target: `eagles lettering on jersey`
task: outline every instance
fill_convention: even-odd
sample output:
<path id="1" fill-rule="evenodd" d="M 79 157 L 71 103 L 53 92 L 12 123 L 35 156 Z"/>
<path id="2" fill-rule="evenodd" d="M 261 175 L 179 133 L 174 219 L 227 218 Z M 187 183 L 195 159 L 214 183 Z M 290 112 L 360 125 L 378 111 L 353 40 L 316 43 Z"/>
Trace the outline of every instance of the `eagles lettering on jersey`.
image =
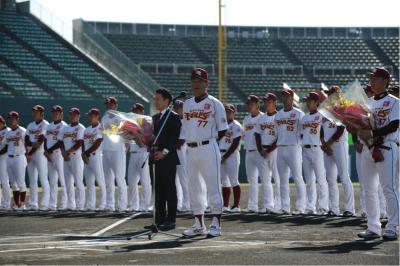
<path id="1" fill-rule="evenodd" d="M 62 126 L 61 122 L 60 125 L 58 125 L 53 129 L 52 130 L 50 129 L 47 130 L 46 135 L 51 137 L 53 140 L 57 140 L 58 136 L 59 133 L 62 127 Z"/>
<path id="2" fill-rule="evenodd" d="M 201 126 L 204 127 L 207 125 L 209 117 L 210 117 L 212 112 L 210 111 L 206 112 L 202 110 L 191 110 L 190 112 L 184 113 L 184 118 L 187 120 L 195 119 L 199 119 L 198 122 L 198 126 L 201 127 Z M 206 109 L 206 106 L 210 106 L 207 104 L 206 103 L 204 108 Z M 210 107 L 207 108 L 208 109 L 210 109 Z"/>

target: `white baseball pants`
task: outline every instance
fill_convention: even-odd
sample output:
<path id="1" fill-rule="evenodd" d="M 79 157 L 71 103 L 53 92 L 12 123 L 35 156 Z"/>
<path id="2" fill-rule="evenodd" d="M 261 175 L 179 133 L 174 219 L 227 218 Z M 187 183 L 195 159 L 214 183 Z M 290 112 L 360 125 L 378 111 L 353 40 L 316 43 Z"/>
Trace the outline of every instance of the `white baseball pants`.
<path id="1" fill-rule="evenodd" d="M 113 209 L 115 208 L 115 180 L 117 184 L 119 189 L 119 197 L 117 205 L 118 209 L 123 210 L 127 209 L 127 184 L 125 179 L 126 171 L 126 156 L 125 151 L 103 151 L 103 164 L 105 180 L 106 184 L 107 198 L 106 208 Z"/>
<path id="2" fill-rule="evenodd" d="M 67 208 L 67 201 L 68 197 L 64 174 L 64 160 L 61 153 L 61 149 L 56 149 L 58 150 L 53 151 L 51 155 L 51 162 L 48 161 L 48 170 L 50 189 L 49 208 L 56 208 L 58 200 L 58 182 L 60 185 L 61 189 L 60 208 L 63 209 Z"/>
<path id="3" fill-rule="evenodd" d="M 95 185 L 96 181 L 100 191 L 100 198 L 99 209 L 104 209 L 106 205 L 106 191 L 104 175 L 103 168 L 102 160 L 102 156 L 101 152 L 96 151 L 95 154 L 90 156 L 87 164 L 84 164 L 84 176 L 87 189 L 86 208 L 89 210 L 95 210 L 96 206 L 96 189 Z"/>
<path id="4" fill-rule="evenodd" d="M 41 208 L 47 209 L 49 206 L 50 190 L 48 176 L 48 171 L 47 160 L 43 153 L 37 151 L 31 156 L 30 160 L 27 165 L 27 169 L 29 178 L 29 206 L 32 207 L 38 208 L 38 176 L 40 181 L 42 189 L 42 193 Z"/>
<path id="5" fill-rule="evenodd" d="M 76 208 L 83 211 L 85 203 L 85 192 L 83 180 L 83 176 L 84 164 L 80 154 L 76 153 L 71 155 L 69 161 L 64 161 L 64 174 L 66 183 L 68 199 L 67 204 L 67 208 L 73 210 Z M 74 189 L 74 183 L 76 188 L 76 194 Z M 75 194 L 77 195 L 75 199 Z"/>

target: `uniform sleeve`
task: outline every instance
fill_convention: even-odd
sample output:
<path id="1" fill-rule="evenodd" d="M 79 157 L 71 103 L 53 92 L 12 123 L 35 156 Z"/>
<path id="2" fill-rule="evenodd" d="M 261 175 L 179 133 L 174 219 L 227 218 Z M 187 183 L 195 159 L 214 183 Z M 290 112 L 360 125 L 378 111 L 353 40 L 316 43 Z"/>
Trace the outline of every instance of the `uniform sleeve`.
<path id="1" fill-rule="evenodd" d="M 391 121 L 399 120 L 399 99 L 395 99 L 395 101 L 391 111 L 390 112 L 388 118 L 388 122 L 393 122 Z"/>
<path id="2" fill-rule="evenodd" d="M 78 130 L 77 137 L 76 139 L 79 140 L 83 140 L 84 138 L 84 133 L 85 129 L 83 126 L 79 129 L 81 130 Z"/>
<path id="3" fill-rule="evenodd" d="M 96 139 L 102 139 L 103 137 L 102 130 L 102 128 L 103 127 L 99 126 L 96 132 L 97 132 L 96 137 Z"/>
<path id="4" fill-rule="evenodd" d="M 64 131 L 66 127 L 67 126 L 63 126 L 59 132 L 57 137 L 58 141 L 63 141 L 63 137 Z"/>
<path id="5" fill-rule="evenodd" d="M 258 118 L 256 123 L 254 132 L 258 134 L 261 134 L 262 133 L 261 126 L 262 122 L 261 119 L 262 116 Z"/>
<path id="6" fill-rule="evenodd" d="M 30 136 L 29 132 L 30 132 L 29 128 L 30 130 L 30 125 L 32 124 L 28 124 L 28 125 L 25 132 L 23 133 L 25 133 L 23 137 L 25 138 L 25 136 Z M 22 129 L 21 132 L 23 131 Z"/>
<path id="7" fill-rule="evenodd" d="M 240 124 L 236 124 L 233 130 L 233 139 L 238 138 L 236 137 L 241 137 L 243 133 L 242 132 L 242 126 L 241 128 Z"/>
<path id="8" fill-rule="evenodd" d="M 229 129 L 228 128 L 228 126 L 227 122 L 226 113 L 222 103 L 216 101 L 215 104 L 215 118 L 217 127 L 217 131 L 221 131 Z"/>

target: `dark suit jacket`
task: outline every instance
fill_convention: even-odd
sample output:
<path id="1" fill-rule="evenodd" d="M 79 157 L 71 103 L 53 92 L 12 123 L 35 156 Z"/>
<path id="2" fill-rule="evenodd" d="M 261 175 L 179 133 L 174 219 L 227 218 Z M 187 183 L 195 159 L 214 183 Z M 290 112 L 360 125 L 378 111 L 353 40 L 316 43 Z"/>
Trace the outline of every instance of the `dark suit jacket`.
<path id="1" fill-rule="evenodd" d="M 154 136 L 158 136 L 157 135 L 169 112 L 171 112 L 159 137 L 155 145 L 160 152 L 164 149 L 170 150 L 164 159 L 156 162 L 162 164 L 168 164 L 179 165 L 179 159 L 177 153 L 176 148 L 179 138 L 181 126 L 181 120 L 179 115 L 174 112 L 169 108 L 164 114 L 161 120 L 159 120 L 159 114 L 153 115 Z"/>

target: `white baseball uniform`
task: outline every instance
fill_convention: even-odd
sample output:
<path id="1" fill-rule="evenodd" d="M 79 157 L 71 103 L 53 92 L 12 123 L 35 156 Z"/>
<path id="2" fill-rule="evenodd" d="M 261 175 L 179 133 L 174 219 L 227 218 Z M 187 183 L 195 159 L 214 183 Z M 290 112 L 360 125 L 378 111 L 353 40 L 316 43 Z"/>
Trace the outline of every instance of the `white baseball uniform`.
<path id="1" fill-rule="evenodd" d="M 261 139 L 261 144 L 263 147 L 274 145 L 277 139 L 276 135 L 275 120 L 275 114 L 271 115 L 264 113 L 257 121 L 255 132 L 259 134 Z M 272 176 L 274 181 L 275 187 L 273 188 L 274 194 L 274 209 L 278 210 L 281 209 L 280 181 L 277 166 L 277 149 L 275 149 L 269 153 L 265 159 L 266 161 L 267 172 L 267 176 Z M 268 177 L 268 180 L 271 180 L 271 177 Z"/>
<path id="2" fill-rule="evenodd" d="M 106 204 L 106 190 L 104 174 L 103 170 L 102 153 L 102 149 L 101 144 L 95 151 L 90 154 L 88 160 L 88 164 L 84 163 L 84 176 L 87 189 L 86 208 L 89 210 L 95 210 L 96 206 L 96 192 L 95 181 L 100 189 L 100 202 L 98 207 L 101 211 L 105 208 Z M 91 148 L 95 141 L 103 138 L 102 129 L 100 124 L 94 127 L 92 126 L 87 127 L 84 131 L 84 147 L 85 151 Z"/>
<path id="3" fill-rule="evenodd" d="M 128 183 L 129 187 L 128 194 L 128 205 L 130 209 L 134 210 L 149 211 L 152 205 L 151 200 L 152 191 L 151 186 L 150 172 L 149 168 L 148 157 L 149 154 L 146 146 L 141 147 L 135 143 L 131 143 L 129 148 L 130 156 L 128 170 Z M 138 190 L 138 184 L 140 180 L 141 185 L 140 196 Z"/>
<path id="4" fill-rule="evenodd" d="M 221 102 L 213 96 L 209 95 L 197 103 L 193 97 L 184 102 L 183 109 L 182 129 L 180 139 L 185 139 L 188 146 L 187 155 L 187 168 L 189 179 L 190 204 L 194 215 L 203 215 L 207 205 L 207 198 L 209 199 L 208 204 L 211 209 L 211 214 L 221 214 L 223 209 L 223 201 L 220 188 L 220 165 L 221 157 L 217 143 L 218 131 L 228 130 L 228 128 L 225 110 Z M 195 142 L 197 147 L 191 147 Z"/>
<path id="5" fill-rule="evenodd" d="M 262 156 L 258 153 L 255 138 L 255 131 L 257 124 L 258 119 L 264 114 L 260 111 L 257 116 L 253 116 L 250 114 L 245 117 L 243 121 L 243 126 L 244 134 L 243 132 L 244 146 L 246 151 L 246 155 L 245 162 L 247 179 L 249 184 L 249 197 L 247 210 L 252 211 L 258 212 L 258 200 L 259 196 L 258 189 L 258 178 L 259 176 L 263 187 L 264 194 L 263 192 L 264 199 L 263 202 L 263 209 L 267 209 L 271 210 L 274 208 L 273 203 L 273 190 L 271 180 L 271 176 L 268 174 L 266 162 Z"/>
<path id="6" fill-rule="evenodd" d="M 115 182 L 116 180 L 119 190 L 118 209 L 123 210 L 127 209 L 127 184 L 125 179 L 126 171 L 126 159 L 125 144 L 121 136 L 110 136 L 103 134 L 103 142 L 102 146 L 103 154 L 103 164 L 107 195 L 106 209 L 115 210 Z M 101 121 L 103 129 L 109 129 L 113 125 L 118 124 L 122 121 L 117 117 L 107 113 L 103 117 Z"/>
<path id="7" fill-rule="evenodd" d="M 3 153 L 5 154 L 0 155 L 0 178 L 1 192 L 1 197 L 0 208 L 2 208 L 6 209 L 10 208 L 10 185 L 9 178 L 7 170 L 7 157 L 8 159 L 7 153 Z M 7 144 L 6 135 L 9 130 L 10 132 L 10 129 L 6 127 L 4 129 L 0 130 L 0 150 L 2 150 Z"/>
<path id="8" fill-rule="evenodd" d="M 321 142 L 320 138 L 323 116 L 318 111 L 312 114 L 310 113 L 305 114 L 301 121 L 302 131 L 302 142 L 303 146 L 302 153 L 304 177 L 306 181 L 307 199 L 306 210 L 314 212 L 316 211 L 317 195 L 316 182 L 317 180 L 319 186 L 318 191 L 318 210 L 326 212 L 329 210 L 329 195 L 323 158 L 323 152 L 321 149 Z"/>
<path id="9" fill-rule="evenodd" d="M 275 123 L 277 134 L 277 144 L 278 148 L 277 155 L 277 164 L 280 181 L 282 210 L 290 213 L 290 198 L 289 175 L 289 169 L 293 176 L 297 191 L 296 206 L 297 211 L 304 213 L 306 205 L 306 189 L 302 174 L 302 158 L 301 137 L 301 126 L 300 122 L 305 114 L 299 109 L 293 108 L 287 111 L 281 109 L 275 116 Z"/>
<path id="10" fill-rule="evenodd" d="M 369 230 L 380 235 L 381 229 L 378 195 L 378 187 L 380 181 L 386 201 L 387 205 L 388 222 L 385 229 L 396 231 L 399 224 L 399 175 L 397 162 L 399 156 L 397 143 L 398 139 L 398 130 L 387 135 L 383 136 L 383 144 L 379 147 L 385 159 L 381 162 L 374 162 L 370 152 L 363 151 L 369 149 L 365 146 L 363 147 L 362 160 L 361 160 L 363 168 L 365 195 L 365 200 L 367 216 L 367 225 Z M 392 121 L 399 120 L 399 99 L 391 95 L 387 95 L 382 98 L 376 100 L 370 98 L 370 106 L 373 112 L 375 128 L 378 129 L 386 126 Z"/>
<path id="11" fill-rule="evenodd" d="M 186 211 L 190 210 L 190 201 L 188 181 L 187 166 L 187 154 L 186 156 L 187 150 L 187 145 L 183 144 L 180 149 L 177 150 L 177 152 L 180 164 L 178 166 L 177 164 L 176 175 L 176 180 L 177 196 L 178 202 L 177 207 L 178 205 L 178 210 Z"/>
<path id="12" fill-rule="evenodd" d="M 83 176 L 84 164 L 81 156 L 82 152 L 81 146 L 80 148 L 70 154 L 70 157 L 69 161 L 64 161 L 64 174 L 66 183 L 68 199 L 67 204 L 67 208 L 73 210 L 76 208 L 79 210 L 84 210 L 85 202 L 85 192 L 83 180 Z M 75 145 L 78 140 L 83 140 L 85 127 L 80 123 L 73 126 L 69 125 L 65 126 L 62 130 L 60 136 L 60 140 L 63 141 L 65 150 L 68 150 Z M 77 194 L 75 199 L 74 183 L 75 183 L 76 189 Z"/>
<path id="13" fill-rule="evenodd" d="M 50 156 L 51 160 L 47 162 L 48 168 L 48 172 L 50 188 L 50 192 L 49 207 L 53 209 L 57 208 L 58 194 L 58 183 L 60 183 L 61 188 L 60 209 L 62 210 L 67 208 L 67 191 L 64 174 L 64 160 L 62 156 L 61 149 L 59 148 L 52 151 Z M 47 126 L 46 135 L 46 146 L 48 150 L 55 145 L 61 137 L 61 133 L 63 128 L 67 125 L 64 121 L 57 122 L 59 123 L 52 122 Z"/>
<path id="14" fill-rule="evenodd" d="M 339 192 L 337 180 L 338 173 L 341 180 L 344 192 L 344 210 L 355 214 L 354 191 L 349 172 L 349 158 L 348 133 L 346 128 L 343 133 L 338 140 L 337 140 L 330 146 L 333 152 L 331 156 L 324 152 L 324 162 L 326 173 L 329 190 L 329 210 L 338 215 L 340 214 L 339 201 Z M 323 122 L 324 141 L 327 142 L 337 132 L 337 126 L 324 117 Z"/>
<path id="15" fill-rule="evenodd" d="M 25 154 L 26 152 L 25 145 L 25 141 L 26 129 L 20 126 L 12 131 L 12 129 L 6 133 L 6 142 L 8 146 L 7 151 L 8 158 L 7 161 L 7 169 L 13 191 L 26 192 L 27 189 L 25 181 L 25 174 L 26 170 L 27 162 Z"/>
<path id="16" fill-rule="evenodd" d="M 38 208 L 38 176 L 42 189 L 42 199 L 40 204 L 42 209 L 48 209 L 49 207 L 50 190 L 48 176 L 48 171 L 47 160 L 44 154 L 44 144 L 43 142 L 30 157 L 30 160 L 28 161 L 27 170 L 29 178 L 29 207 L 34 208 Z M 31 122 L 27 127 L 26 135 L 28 136 L 31 143 L 34 143 L 38 141 L 40 136 L 45 136 L 48 123 L 47 121 L 43 120 L 39 123 L 34 122 L 36 121 Z M 32 147 L 28 146 L 28 152 L 31 151 Z"/>

